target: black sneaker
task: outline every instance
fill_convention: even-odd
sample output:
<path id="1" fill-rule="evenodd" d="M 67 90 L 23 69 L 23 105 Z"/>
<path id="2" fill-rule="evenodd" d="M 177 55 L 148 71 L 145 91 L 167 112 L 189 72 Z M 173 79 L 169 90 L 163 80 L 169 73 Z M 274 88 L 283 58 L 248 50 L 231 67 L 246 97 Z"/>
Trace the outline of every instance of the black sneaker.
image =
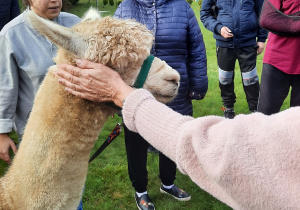
<path id="1" fill-rule="evenodd" d="M 229 119 L 233 119 L 235 116 L 235 112 L 233 108 L 226 108 L 224 111 L 224 117 Z"/>
<path id="2" fill-rule="evenodd" d="M 174 197 L 176 199 L 180 201 L 187 201 L 191 199 L 191 196 L 187 193 L 181 189 L 174 185 L 173 186 L 171 189 L 167 189 L 162 186 L 161 185 L 160 191 L 161 193 L 165 193 L 170 195 Z"/>
<path id="3" fill-rule="evenodd" d="M 151 201 L 150 196 L 149 198 L 148 194 L 145 194 L 140 197 L 139 198 L 135 192 L 135 199 L 137 206 L 139 210 L 155 210 L 154 204 Z"/>

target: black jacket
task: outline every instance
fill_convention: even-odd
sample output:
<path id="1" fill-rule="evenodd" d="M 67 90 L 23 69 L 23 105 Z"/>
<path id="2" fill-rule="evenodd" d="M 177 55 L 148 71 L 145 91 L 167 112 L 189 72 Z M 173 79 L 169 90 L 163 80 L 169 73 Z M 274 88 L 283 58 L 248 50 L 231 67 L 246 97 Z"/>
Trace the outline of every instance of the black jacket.
<path id="1" fill-rule="evenodd" d="M 1 0 L 0 3 L 0 30 L 10 21 L 20 14 L 20 11 L 19 4 L 18 0 Z"/>

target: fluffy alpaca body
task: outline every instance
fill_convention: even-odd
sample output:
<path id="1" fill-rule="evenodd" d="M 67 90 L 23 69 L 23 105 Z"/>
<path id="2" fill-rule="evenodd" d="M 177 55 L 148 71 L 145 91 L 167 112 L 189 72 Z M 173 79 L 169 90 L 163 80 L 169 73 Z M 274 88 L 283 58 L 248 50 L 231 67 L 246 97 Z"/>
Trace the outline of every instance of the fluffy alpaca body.
<path id="1" fill-rule="evenodd" d="M 2 204 L 7 202 L 8 207 L 2 209 L 74 209 L 78 206 L 87 173 L 89 155 L 102 127 L 108 116 L 115 111 L 103 104 L 96 105 L 90 101 L 78 99 L 66 93 L 63 88 L 57 85 L 57 79 L 51 73 L 45 80 L 35 100 L 38 101 L 34 106 L 20 147 L 11 167 L 6 175 L 1 181 L 3 188 L 0 197 L 4 195 L 4 200 L 1 200 L 0 209 Z M 47 95 L 41 94 L 47 91 Z"/>
<path id="2" fill-rule="evenodd" d="M 21 145 L 12 165 L 5 176 L 0 179 L 0 210 L 33 209 L 76 209 L 81 197 L 88 169 L 88 161 L 91 150 L 108 116 L 116 111 L 104 103 L 95 103 L 75 97 L 65 92 L 63 87 L 59 84 L 53 73 L 57 68 L 53 65 L 47 74 L 36 96 L 33 108 L 25 130 Z M 74 64 L 74 60 L 79 57 L 106 64 L 118 71 L 123 79 L 129 84 L 133 84 L 143 62 L 150 53 L 150 49 L 153 39 L 151 33 L 143 26 L 135 22 L 117 20 L 110 18 L 98 19 L 87 16 L 83 21 L 69 30 L 37 17 L 32 12 L 30 16 L 33 24 L 40 32 L 45 35 L 53 42 L 59 46 L 56 62 Z M 152 92 L 161 102 L 168 102 L 177 94 L 179 78 L 178 73 L 156 57 L 152 65 L 144 87 Z"/>

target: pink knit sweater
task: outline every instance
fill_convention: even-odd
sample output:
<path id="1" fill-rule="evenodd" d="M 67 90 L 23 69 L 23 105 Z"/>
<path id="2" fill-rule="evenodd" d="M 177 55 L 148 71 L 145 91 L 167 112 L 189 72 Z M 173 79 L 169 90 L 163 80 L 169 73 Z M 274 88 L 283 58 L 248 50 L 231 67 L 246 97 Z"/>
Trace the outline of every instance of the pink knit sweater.
<path id="1" fill-rule="evenodd" d="M 123 119 L 129 129 L 140 134 L 155 147 L 175 162 L 181 172 L 188 175 L 197 185 L 223 202 L 235 209 L 252 209 L 259 210 L 274 209 L 278 210 L 289 209 L 300 209 L 300 108 L 292 108 L 270 116 L 266 116 L 260 113 L 256 113 L 248 115 L 239 115 L 232 119 L 228 119 L 218 116 L 208 116 L 195 119 L 191 117 L 178 114 L 166 106 L 156 101 L 148 91 L 141 89 L 137 89 L 127 97 L 123 109 Z"/>

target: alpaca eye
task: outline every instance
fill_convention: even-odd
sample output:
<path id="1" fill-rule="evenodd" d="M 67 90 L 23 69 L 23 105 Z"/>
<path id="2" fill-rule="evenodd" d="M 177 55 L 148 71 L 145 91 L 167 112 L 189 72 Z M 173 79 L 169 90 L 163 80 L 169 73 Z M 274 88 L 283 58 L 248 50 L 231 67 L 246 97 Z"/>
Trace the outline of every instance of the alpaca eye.
<path id="1" fill-rule="evenodd" d="M 171 81 L 171 82 L 176 84 L 176 86 L 178 82 L 174 79 L 172 80 Z"/>
<path id="2" fill-rule="evenodd" d="M 168 79 L 170 80 L 166 80 L 168 81 L 175 84 L 177 87 L 179 84 L 179 83 L 177 79 Z"/>

